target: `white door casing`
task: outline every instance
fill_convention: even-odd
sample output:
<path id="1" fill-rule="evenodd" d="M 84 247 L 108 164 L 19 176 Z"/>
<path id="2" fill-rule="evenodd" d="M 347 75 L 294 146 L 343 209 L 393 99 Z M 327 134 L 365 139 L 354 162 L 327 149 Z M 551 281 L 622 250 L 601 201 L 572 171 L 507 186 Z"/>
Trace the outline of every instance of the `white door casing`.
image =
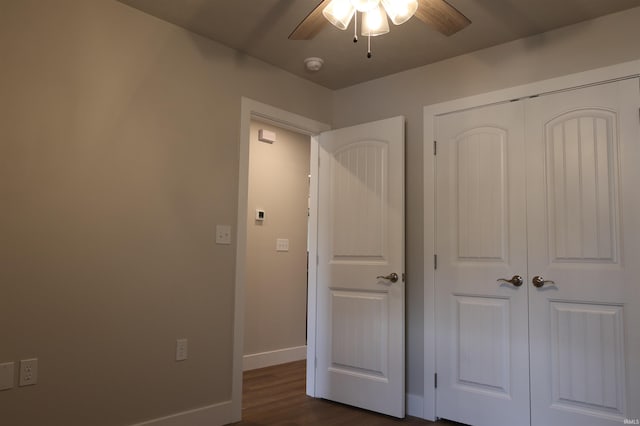
<path id="1" fill-rule="evenodd" d="M 510 104 L 485 107 L 438 118 L 439 143 L 453 136 L 455 148 L 439 148 L 437 183 L 437 246 L 439 261 L 436 282 L 437 363 L 439 376 L 437 415 L 477 425 L 506 423 L 490 404 L 473 406 L 473 402 L 491 393 L 478 388 L 477 383 L 495 378 L 497 369 L 484 361 L 498 357 L 507 332 L 504 325 L 505 316 L 512 330 L 523 315 L 507 317 L 504 313 L 516 298 L 488 301 L 482 281 L 466 288 L 470 271 L 478 274 L 477 267 L 456 261 L 480 250 L 492 253 L 498 221 L 488 219 L 499 217 L 495 201 L 499 191 L 465 176 L 476 172 L 477 164 L 492 165 L 500 171 L 504 154 L 485 143 L 485 151 L 474 156 L 481 159 L 461 173 L 457 167 L 473 152 L 468 138 L 473 132 L 489 134 L 487 128 L 500 127 L 508 137 L 507 159 L 520 169 L 521 176 L 509 176 L 507 195 L 513 199 L 513 191 L 526 196 L 526 213 L 519 218 L 509 217 L 509 262 L 518 259 L 510 254 L 526 250 L 522 294 L 529 302 L 529 341 L 513 340 L 503 353 L 516 354 L 514 345 L 527 346 L 530 358 L 531 392 L 531 421 L 527 420 L 529 408 L 519 405 L 520 399 L 505 398 L 503 411 L 516 413 L 515 425 L 613 425 L 640 417 L 640 279 L 640 202 L 636 185 L 640 182 L 640 126 L 638 114 L 640 99 L 638 78 L 533 98 Z M 525 127 L 525 156 L 520 149 L 521 129 L 504 121 L 515 108 Z M 524 239 L 512 238 L 521 235 L 519 225 L 526 217 L 527 231 Z M 534 276 L 550 280 L 540 287 L 533 285 Z M 479 207 L 466 219 L 464 205 Z M 508 202 L 508 216 L 519 213 Z M 492 136 L 500 146 L 499 129 Z M 476 228 L 463 228 L 465 219 Z M 465 377 L 475 378 L 471 387 Z M 485 346 L 487 339 L 498 347 Z"/>
<path id="2" fill-rule="evenodd" d="M 438 255 L 436 278 L 437 370 L 438 374 L 437 403 L 437 416 L 464 423 L 478 425 L 529 425 L 529 382 L 527 286 L 520 283 L 527 275 L 525 203 L 523 107 L 521 103 L 506 103 L 447 115 L 438 119 L 436 251 Z M 512 284 L 498 279 L 510 280 L 519 275 L 521 280 Z"/>
<path id="3" fill-rule="evenodd" d="M 640 189 L 640 126 L 639 121 L 640 91 L 638 78 L 529 99 L 526 103 L 527 130 L 526 134 L 530 308 L 532 425 L 559 425 L 610 426 L 623 424 L 624 420 L 640 418 Z M 530 282 L 536 275 L 551 281 L 538 288 Z"/>
<path id="4" fill-rule="evenodd" d="M 316 396 L 399 417 L 404 417 L 404 242 L 404 117 L 389 119 L 323 133 L 320 137 L 318 207 L 318 241 L 316 367 Z M 397 282 L 378 277 L 393 274 L 398 274 Z"/>
<path id="5" fill-rule="evenodd" d="M 250 124 L 252 119 L 264 121 L 286 129 L 309 135 L 311 139 L 311 160 L 316 160 L 310 164 L 311 174 L 311 197 L 309 247 L 312 258 L 316 257 L 316 229 L 315 225 L 317 218 L 315 204 L 317 200 L 316 188 L 317 170 L 317 136 L 323 131 L 330 129 L 329 125 L 244 97 L 241 100 L 238 197 L 237 222 L 236 274 L 235 281 L 234 310 L 232 400 L 228 423 L 240 421 L 242 416 L 243 343 L 244 321 L 244 293 L 247 264 L 246 259 L 246 246 L 248 203 L 249 150 L 250 142 Z M 307 393 L 314 397 L 315 379 L 313 364 L 315 356 L 315 334 L 316 281 L 315 266 L 312 262 L 309 266 L 308 327 L 307 350 Z"/>

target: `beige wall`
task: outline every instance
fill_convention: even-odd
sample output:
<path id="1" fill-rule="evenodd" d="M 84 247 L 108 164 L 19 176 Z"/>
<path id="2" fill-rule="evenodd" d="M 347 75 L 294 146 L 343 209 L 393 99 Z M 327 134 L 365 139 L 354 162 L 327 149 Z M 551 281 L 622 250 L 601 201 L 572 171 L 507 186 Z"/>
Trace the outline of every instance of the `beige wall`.
<path id="1" fill-rule="evenodd" d="M 633 60 L 640 58 L 638 43 L 640 39 L 640 8 L 603 17 L 551 32 L 498 46 L 358 85 L 334 92 L 333 127 L 341 127 L 403 114 L 407 119 L 406 145 L 407 277 L 407 389 L 410 394 L 423 395 L 423 187 L 422 183 L 423 161 L 423 106 L 458 98 Z"/>
<path id="2" fill-rule="evenodd" d="M 247 266 L 245 290 L 245 327 L 244 354 L 252 354 L 296 347 L 305 345 L 307 270 L 307 220 L 309 187 L 310 137 L 262 123 L 251 122 L 247 238 Z M 258 141 L 258 129 L 264 129 L 276 132 L 278 141 L 272 144 Z M 276 241 L 279 237 L 289 239 L 289 252 L 276 252 Z M 263 223 L 255 220 L 255 208 L 263 209 L 267 215 Z"/>
<path id="3" fill-rule="evenodd" d="M 324 122 L 329 122 L 332 92 L 111 0 L 1 0 L 0 13 L 0 363 L 34 357 L 39 359 L 39 384 L 0 392 L 0 424 L 15 426 L 124 425 L 230 399 L 231 381 L 235 245 L 214 245 L 215 224 L 236 224 L 240 105 L 241 95 Z M 189 360 L 174 362 L 176 338 L 189 338 Z"/>
<path id="4" fill-rule="evenodd" d="M 339 90 L 334 93 L 111 0 L 0 0 L 0 352 L 0 363 L 38 356 L 40 363 L 39 385 L 0 392 L 1 423 L 13 425 L 122 425 L 224 400 L 230 397 L 235 246 L 214 245 L 215 224 L 236 224 L 240 96 L 244 96 L 339 127 L 401 114 L 407 116 L 407 243 L 408 391 L 422 395 L 423 242 L 422 237 L 422 106 L 437 102 L 640 58 L 640 8 Z M 188 337 L 190 360 L 174 363 L 175 338 Z"/>

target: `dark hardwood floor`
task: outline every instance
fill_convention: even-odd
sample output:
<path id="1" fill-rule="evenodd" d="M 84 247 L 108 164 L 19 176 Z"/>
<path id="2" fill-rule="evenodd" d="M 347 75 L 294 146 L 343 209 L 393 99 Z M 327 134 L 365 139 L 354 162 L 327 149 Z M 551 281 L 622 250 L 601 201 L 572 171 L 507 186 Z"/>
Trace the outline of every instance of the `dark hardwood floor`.
<path id="1" fill-rule="evenodd" d="M 286 364 L 244 372 L 243 389 L 243 407 L 242 416 L 243 420 L 235 425 L 257 426 L 262 425 L 360 425 L 375 426 L 398 425 L 455 425 L 455 423 L 440 421 L 435 423 L 411 417 L 399 419 L 378 414 L 325 400 L 311 398 L 305 395 L 305 375 L 306 361 L 300 361 Z"/>

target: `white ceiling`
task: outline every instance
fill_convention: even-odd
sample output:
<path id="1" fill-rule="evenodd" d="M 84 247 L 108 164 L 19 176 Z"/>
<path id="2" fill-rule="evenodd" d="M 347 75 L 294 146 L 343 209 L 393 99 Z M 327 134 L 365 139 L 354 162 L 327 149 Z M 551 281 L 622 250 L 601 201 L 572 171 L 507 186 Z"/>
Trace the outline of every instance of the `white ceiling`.
<path id="1" fill-rule="evenodd" d="M 447 0 L 472 21 L 472 25 L 448 38 L 433 30 L 415 18 L 400 26 L 391 26 L 390 33 L 372 39 L 373 58 L 366 58 L 366 38 L 361 37 L 359 43 L 353 44 L 353 23 L 346 32 L 329 25 L 311 41 L 292 41 L 287 38 L 296 25 L 318 4 L 319 0 L 118 0 L 124 3 L 164 20 L 243 52 L 331 89 L 337 89 L 477 50 L 622 10 L 640 6 L 640 0 Z M 304 59 L 313 56 L 322 57 L 326 63 L 317 74 L 305 70 Z"/>

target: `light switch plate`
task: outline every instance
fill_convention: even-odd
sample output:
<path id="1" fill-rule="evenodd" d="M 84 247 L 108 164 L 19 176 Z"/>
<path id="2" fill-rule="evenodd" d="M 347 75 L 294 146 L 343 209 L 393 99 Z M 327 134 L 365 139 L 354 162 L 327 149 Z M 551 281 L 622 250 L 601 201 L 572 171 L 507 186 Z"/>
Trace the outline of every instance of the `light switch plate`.
<path id="1" fill-rule="evenodd" d="M 188 343 L 187 339 L 183 338 L 184 339 L 177 339 L 176 344 L 176 361 L 182 361 L 187 359 L 188 357 Z"/>
<path id="2" fill-rule="evenodd" d="M 289 239 L 277 239 L 276 246 L 276 251 L 283 252 L 287 252 L 289 249 Z"/>
<path id="3" fill-rule="evenodd" d="M 216 225 L 216 244 L 231 244 L 231 226 L 229 225 Z"/>
<path id="4" fill-rule="evenodd" d="M 10 389 L 14 387 L 14 376 L 15 362 L 10 362 L 8 363 L 4 363 L 0 364 L 0 391 Z"/>

